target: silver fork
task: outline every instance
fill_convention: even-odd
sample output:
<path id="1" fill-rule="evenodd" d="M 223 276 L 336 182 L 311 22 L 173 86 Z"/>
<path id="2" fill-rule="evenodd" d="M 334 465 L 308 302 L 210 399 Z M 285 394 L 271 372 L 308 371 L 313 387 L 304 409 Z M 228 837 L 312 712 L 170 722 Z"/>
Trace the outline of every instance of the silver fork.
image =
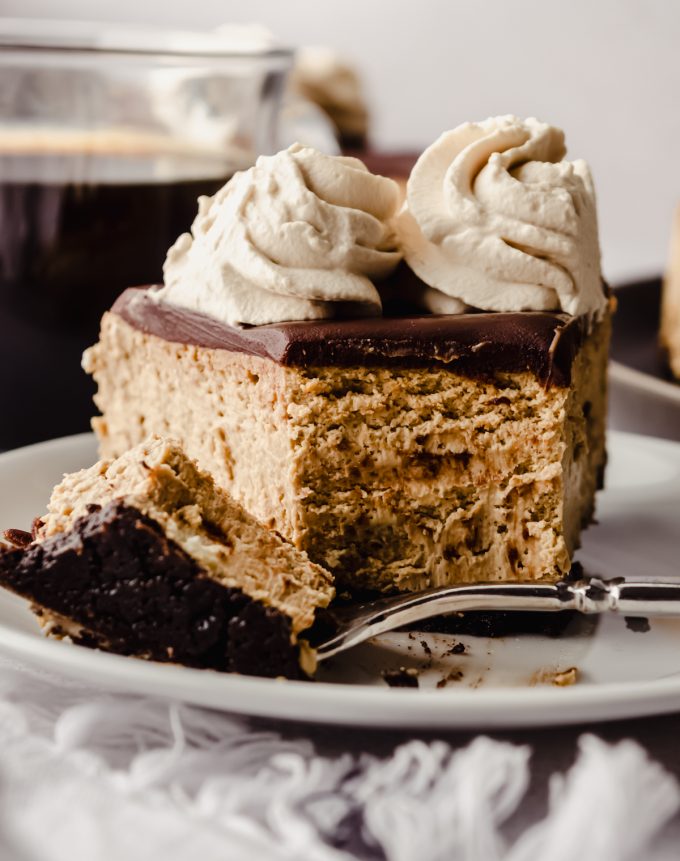
<path id="1" fill-rule="evenodd" d="M 507 611 L 540 612 L 576 611 L 586 614 L 599 614 L 607 611 L 626 616 L 680 616 L 680 582 L 625 581 L 620 579 L 585 578 L 578 580 L 553 583 L 493 582 L 445 586 L 416 593 L 408 593 L 323 611 L 310 632 L 310 641 L 320 662 L 376 636 L 419 621 L 441 615 L 474 611 Z"/>

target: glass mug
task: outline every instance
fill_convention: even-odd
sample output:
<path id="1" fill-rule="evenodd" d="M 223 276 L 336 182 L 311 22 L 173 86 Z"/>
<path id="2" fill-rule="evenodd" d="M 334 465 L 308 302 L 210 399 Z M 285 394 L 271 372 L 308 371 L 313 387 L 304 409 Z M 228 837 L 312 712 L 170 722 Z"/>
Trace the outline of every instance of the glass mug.
<path id="1" fill-rule="evenodd" d="M 167 248 L 192 224 L 199 194 L 213 195 L 235 171 L 251 165 L 258 154 L 274 151 L 280 99 L 292 53 L 236 32 L 231 40 L 222 35 L 161 33 L 117 28 L 99 32 L 89 25 L 0 20 L 0 409 L 0 450 L 89 429 L 94 386 L 79 367 L 82 350 L 96 340 L 100 316 L 126 286 L 160 282 Z"/>

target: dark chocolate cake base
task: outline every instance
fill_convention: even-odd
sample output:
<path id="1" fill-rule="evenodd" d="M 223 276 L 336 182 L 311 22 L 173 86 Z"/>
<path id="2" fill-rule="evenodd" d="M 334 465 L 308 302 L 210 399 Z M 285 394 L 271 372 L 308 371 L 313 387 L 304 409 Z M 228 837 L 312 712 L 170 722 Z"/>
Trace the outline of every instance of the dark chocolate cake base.
<path id="1" fill-rule="evenodd" d="M 238 589 L 224 586 L 211 577 L 152 520 L 133 508 L 116 501 L 104 507 L 92 506 L 89 514 L 77 520 L 71 530 L 38 543 L 0 553 L 0 585 L 33 602 L 37 613 L 49 619 L 54 613 L 53 635 L 68 635 L 75 643 L 120 654 L 195 667 L 260 676 L 302 678 L 297 648 L 291 641 L 290 620 L 282 613 L 251 598 Z"/>

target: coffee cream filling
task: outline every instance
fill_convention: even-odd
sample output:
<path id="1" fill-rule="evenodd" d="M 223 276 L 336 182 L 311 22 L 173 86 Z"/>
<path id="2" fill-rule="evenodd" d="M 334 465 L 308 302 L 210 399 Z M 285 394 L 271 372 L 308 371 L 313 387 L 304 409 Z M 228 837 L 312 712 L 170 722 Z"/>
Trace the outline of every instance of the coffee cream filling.
<path id="1" fill-rule="evenodd" d="M 608 317 L 595 327 L 580 350 L 572 370 L 572 386 L 544 386 L 532 373 L 500 373 L 490 380 L 469 379 L 444 368 L 290 368 L 256 356 L 174 343 L 137 331 L 116 314 L 105 315 L 100 343 L 86 353 L 85 366 L 99 384 L 96 402 L 104 416 L 93 420 L 104 456 L 116 456 L 149 432 L 177 435 L 189 452 L 260 521 L 281 533 L 350 588 L 417 589 L 459 581 L 559 578 L 568 572 L 580 532 L 592 515 L 596 484 L 604 463 L 605 383 Z"/>

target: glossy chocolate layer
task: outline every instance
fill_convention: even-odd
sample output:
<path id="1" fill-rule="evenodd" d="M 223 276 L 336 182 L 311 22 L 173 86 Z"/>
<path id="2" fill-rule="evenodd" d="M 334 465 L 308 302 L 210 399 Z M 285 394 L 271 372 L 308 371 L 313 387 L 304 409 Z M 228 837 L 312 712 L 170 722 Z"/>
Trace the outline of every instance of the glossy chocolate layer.
<path id="1" fill-rule="evenodd" d="M 564 386 L 569 384 L 572 364 L 584 335 L 586 321 L 563 314 L 547 312 L 497 313 L 472 313 L 460 315 L 420 315 L 277 323 L 263 326 L 238 328 L 225 325 L 203 315 L 156 302 L 148 298 L 147 288 L 129 288 L 119 298 L 111 310 L 137 329 L 169 341 L 246 353 L 264 357 L 283 365 L 302 367 L 338 366 L 420 366 L 443 365 L 464 376 L 490 378 L 497 372 L 533 372 L 544 384 Z"/>
<path id="2" fill-rule="evenodd" d="M 102 508 L 93 505 L 89 514 L 75 521 L 71 530 L 27 547 L 0 553 L 0 585 L 34 602 L 39 616 L 49 610 L 81 629 L 75 634 L 70 625 L 64 633 L 79 644 L 117 653 L 204 668 L 265 676 L 301 677 L 297 647 L 292 645 L 290 621 L 284 614 L 210 578 L 200 566 L 163 532 L 158 524 L 138 511 L 117 501 Z"/>
<path id="3" fill-rule="evenodd" d="M 360 159 L 372 173 L 397 179 L 407 180 L 420 154 L 420 151 L 397 151 L 387 152 L 346 144 L 343 148 L 343 155 L 351 156 Z"/>

